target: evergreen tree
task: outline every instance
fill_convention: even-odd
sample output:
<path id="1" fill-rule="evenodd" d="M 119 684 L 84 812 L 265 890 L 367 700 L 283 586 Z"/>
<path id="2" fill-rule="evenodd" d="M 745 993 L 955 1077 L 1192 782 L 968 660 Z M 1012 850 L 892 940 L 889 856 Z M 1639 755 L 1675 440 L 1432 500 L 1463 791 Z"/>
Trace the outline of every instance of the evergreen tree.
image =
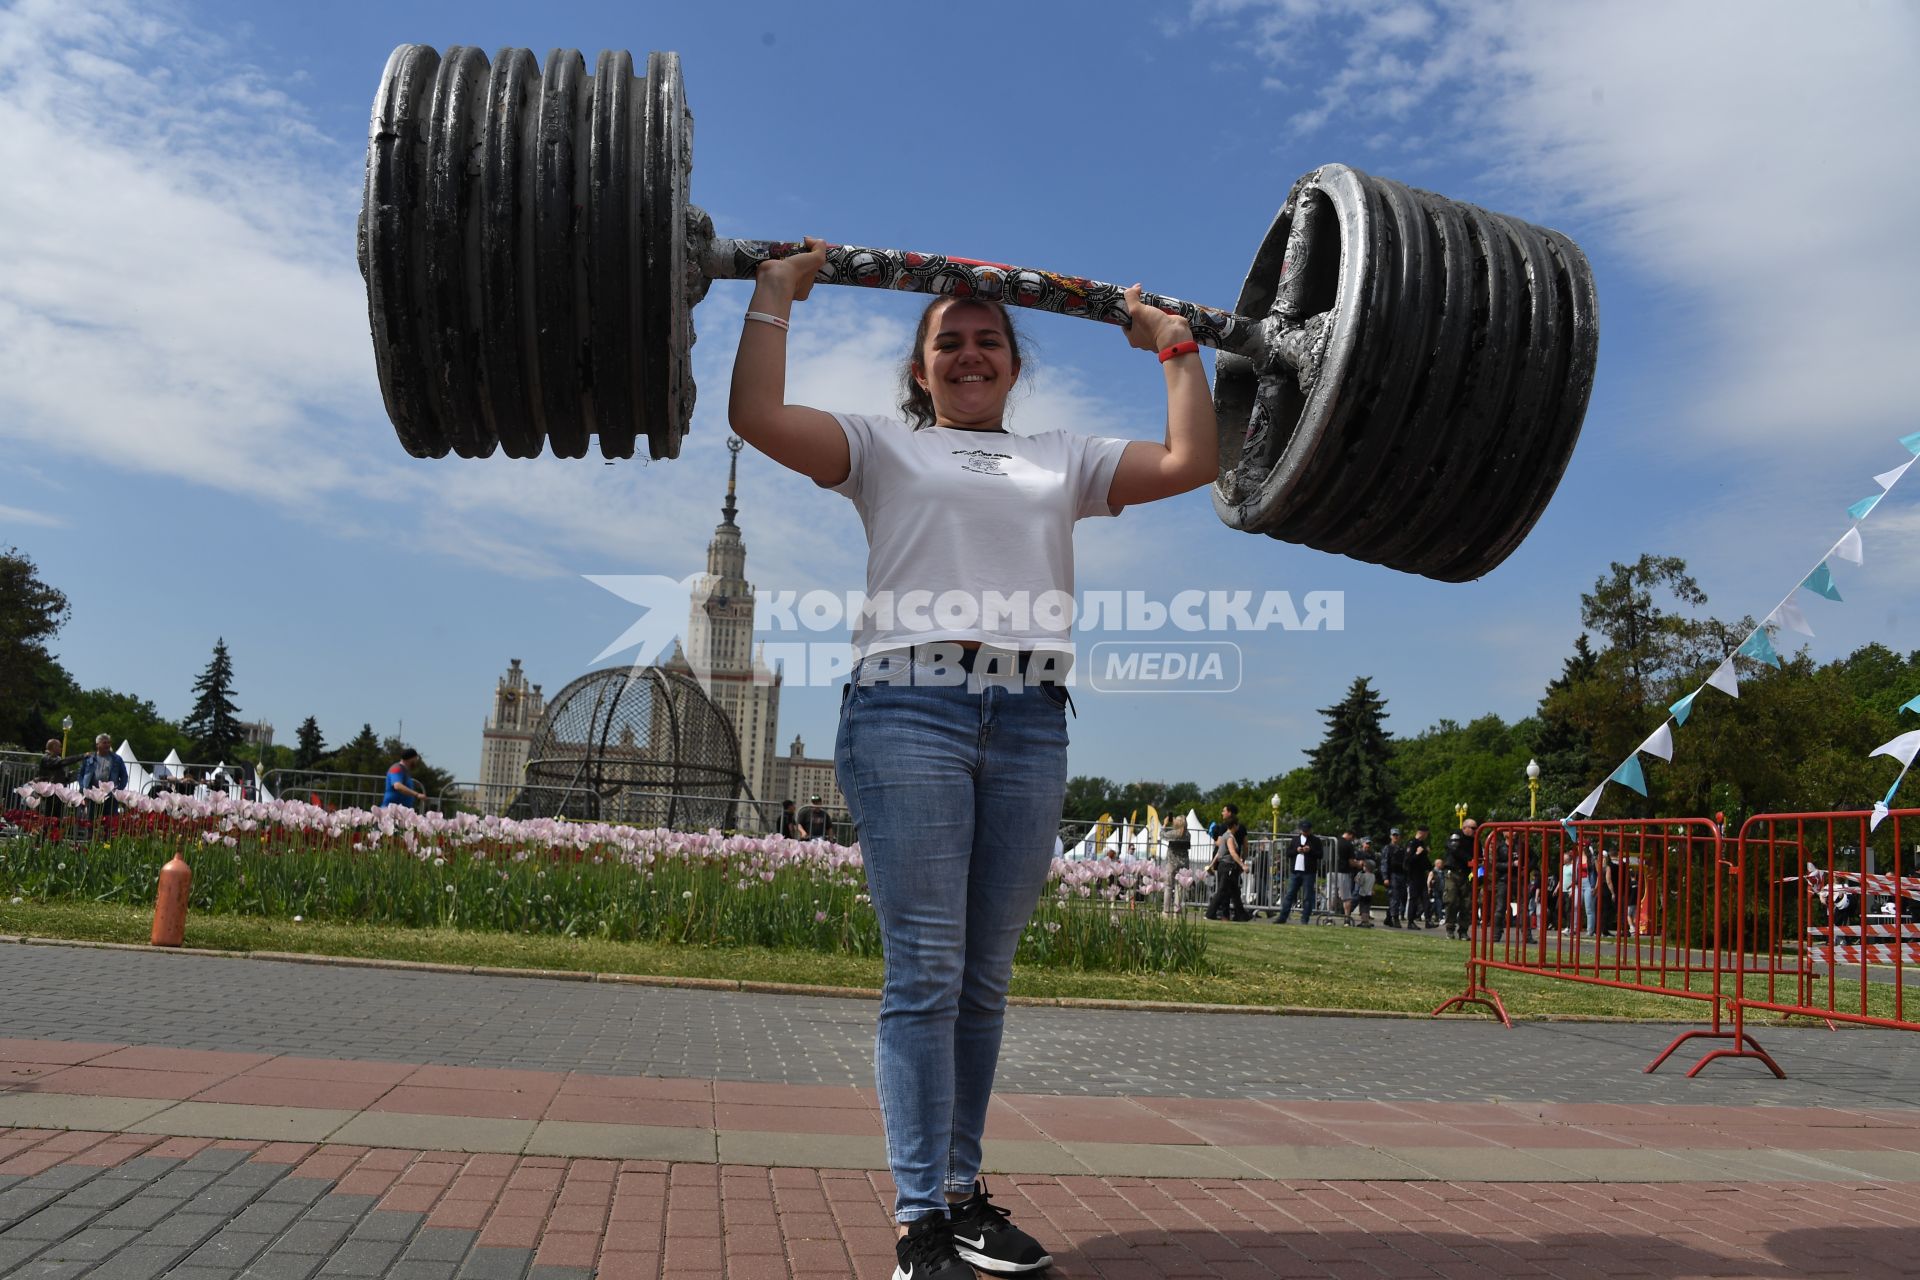
<path id="1" fill-rule="evenodd" d="M 313 768 L 325 753 L 325 743 L 315 717 L 309 715 L 296 730 L 296 750 L 293 767 L 304 769 Z"/>
<path id="2" fill-rule="evenodd" d="M 223 637 L 216 640 L 211 660 L 194 684 L 196 700 L 190 713 L 182 723 L 182 730 L 192 739 L 196 758 L 202 763 L 214 763 L 232 756 L 243 735 L 235 715 L 237 706 L 232 697 L 233 668 Z"/>
<path id="3" fill-rule="evenodd" d="M 1393 778 L 1388 766 L 1394 743 L 1383 726 L 1386 704 L 1366 677 L 1358 677 L 1340 702 L 1319 712 L 1327 719 L 1327 732 L 1320 745 L 1309 752 L 1314 790 L 1322 809 L 1359 834 L 1383 835 L 1397 814 Z"/>
<path id="4" fill-rule="evenodd" d="M 1572 655 L 1564 661 L 1561 674 L 1549 683 L 1538 707 L 1538 729 L 1532 744 L 1533 757 L 1542 766 L 1540 810 L 1544 816 L 1556 809 L 1563 815 L 1570 812 L 1604 769 L 1594 757 L 1592 725 L 1597 718 L 1596 707 L 1612 700 L 1607 687 L 1598 680 L 1599 660 L 1584 632 L 1578 636 Z"/>

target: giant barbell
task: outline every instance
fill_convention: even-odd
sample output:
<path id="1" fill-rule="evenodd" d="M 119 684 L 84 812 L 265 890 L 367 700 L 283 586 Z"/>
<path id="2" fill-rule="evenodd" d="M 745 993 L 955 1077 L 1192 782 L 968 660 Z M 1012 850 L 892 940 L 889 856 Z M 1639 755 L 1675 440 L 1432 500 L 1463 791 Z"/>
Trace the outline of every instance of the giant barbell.
<path id="1" fill-rule="evenodd" d="M 401 45 L 389 59 L 373 109 L 358 247 L 382 392 L 400 442 L 414 456 L 585 456 L 593 437 L 606 458 L 631 457 L 642 434 L 653 458 L 677 457 L 694 405 L 692 309 L 715 279 L 748 279 L 762 261 L 799 251 L 795 243 L 723 239 L 688 197 L 692 129 L 677 54 L 653 52 L 640 78 L 627 52 L 602 52 L 591 76 L 577 50 L 553 50 L 541 70 L 527 49 L 504 49 L 491 64 L 477 48 Z M 1597 354 L 1596 296 L 1588 262 L 1565 235 L 1334 164 L 1299 178 L 1262 242 L 1231 313 L 1149 293 L 1146 302 L 1186 316 L 1198 341 L 1218 349 L 1214 397 L 1222 453 L 1214 507 L 1227 525 L 1447 581 L 1481 576 L 1510 555 L 1546 508 L 1579 437 Z M 1125 325 L 1122 289 L 1085 278 L 949 256 L 831 245 L 819 282 L 970 296 Z"/>

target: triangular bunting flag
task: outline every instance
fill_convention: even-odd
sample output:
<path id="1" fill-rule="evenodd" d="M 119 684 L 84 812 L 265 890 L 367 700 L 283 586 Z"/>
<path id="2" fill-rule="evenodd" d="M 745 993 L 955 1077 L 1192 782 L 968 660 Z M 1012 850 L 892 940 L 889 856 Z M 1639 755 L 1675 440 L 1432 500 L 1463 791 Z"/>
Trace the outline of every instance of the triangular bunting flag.
<path id="1" fill-rule="evenodd" d="M 1811 637 L 1815 634 L 1810 625 L 1803 610 L 1790 600 L 1781 604 L 1770 617 L 1768 621 L 1777 622 L 1800 634 Z"/>
<path id="2" fill-rule="evenodd" d="M 1766 629 L 1762 627 L 1753 632 L 1737 651 L 1741 655 L 1772 666 L 1783 666 L 1782 661 L 1774 649 Z"/>
<path id="3" fill-rule="evenodd" d="M 1666 723 L 1662 723 L 1640 746 L 1636 751 L 1648 753 L 1666 762 L 1671 762 L 1674 748 L 1671 727 Z"/>
<path id="4" fill-rule="evenodd" d="M 1920 714 L 1920 696 L 1916 696 L 1915 698 L 1902 705 L 1900 710 L 1905 711 L 1913 711 Z"/>
<path id="5" fill-rule="evenodd" d="M 1643 771 L 1637 753 L 1628 757 L 1609 777 L 1609 781 L 1616 781 L 1634 790 L 1643 796 L 1647 796 L 1647 788 Z"/>
<path id="6" fill-rule="evenodd" d="M 1560 821 L 1563 830 L 1569 839 L 1578 839 L 1578 833 L 1573 821 L 1571 818 L 1563 817 Z"/>
<path id="7" fill-rule="evenodd" d="M 1920 753 L 1920 730 L 1915 730 L 1901 735 L 1875 749 L 1869 756 L 1878 756 L 1885 755 L 1899 760 L 1904 766 L 1912 767 L 1916 753 Z"/>
<path id="8" fill-rule="evenodd" d="M 1731 697 L 1739 698 L 1738 678 L 1731 658 L 1727 658 L 1708 678 L 1705 684 L 1717 689 Z"/>
<path id="9" fill-rule="evenodd" d="M 1874 831 L 1889 814 L 1889 805 L 1883 801 L 1876 801 L 1873 807 L 1869 827 L 1870 832 Z"/>
<path id="10" fill-rule="evenodd" d="M 1862 499 L 1851 505 L 1847 509 L 1849 516 L 1856 521 L 1864 519 L 1877 504 L 1883 494 L 1876 494 Z"/>
<path id="11" fill-rule="evenodd" d="M 1670 710 L 1676 723 L 1684 726 L 1690 713 L 1693 702 L 1699 691 L 1697 688 L 1670 706 Z"/>
<path id="12" fill-rule="evenodd" d="M 1823 597 L 1838 602 L 1843 600 L 1834 582 L 1829 565 L 1824 559 L 1803 581 L 1801 585 Z"/>
<path id="13" fill-rule="evenodd" d="M 1602 781 L 1573 810 L 1573 814 L 1592 817 L 1602 796 L 1606 782 Z"/>
<path id="14" fill-rule="evenodd" d="M 1920 455 L 1920 431 L 1901 438 L 1900 443 L 1915 455 Z"/>
<path id="15" fill-rule="evenodd" d="M 1861 538 L 1857 528 L 1849 528 L 1836 544 L 1830 553 L 1857 565 L 1863 564 L 1863 550 Z"/>
<path id="16" fill-rule="evenodd" d="M 1889 490 L 1918 459 L 1910 459 L 1898 467 L 1876 475 L 1874 478 L 1883 491 Z"/>

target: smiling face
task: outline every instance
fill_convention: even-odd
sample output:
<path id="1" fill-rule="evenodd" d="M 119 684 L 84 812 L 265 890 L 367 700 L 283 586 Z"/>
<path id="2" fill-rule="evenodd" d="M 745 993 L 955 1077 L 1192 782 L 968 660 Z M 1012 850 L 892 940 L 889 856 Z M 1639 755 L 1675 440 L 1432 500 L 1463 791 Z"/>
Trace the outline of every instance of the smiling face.
<path id="1" fill-rule="evenodd" d="M 1003 419 L 1006 401 L 1021 368 L 999 309 L 961 299 L 941 303 L 928 317 L 925 339 L 917 353 L 912 377 L 932 400 L 937 425 L 968 427 L 996 427 Z"/>

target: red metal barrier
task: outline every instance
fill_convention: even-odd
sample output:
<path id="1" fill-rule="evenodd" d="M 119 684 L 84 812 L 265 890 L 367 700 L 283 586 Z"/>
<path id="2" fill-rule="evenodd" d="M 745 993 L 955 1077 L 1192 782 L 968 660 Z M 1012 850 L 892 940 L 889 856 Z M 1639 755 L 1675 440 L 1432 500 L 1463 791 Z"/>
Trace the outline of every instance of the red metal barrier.
<path id="1" fill-rule="evenodd" d="M 1473 1004 L 1487 1007 L 1511 1027 L 1503 999 L 1487 978 L 1498 971 L 1672 997 L 1706 1004 L 1711 1026 L 1679 1034 L 1645 1070 L 1656 1070 L 1682 1043 L 1701 1038 L 1732 1041 L 1707 1057 L 1756 1057 L 1778 1076 L 1785 1073 L 1737 1021 L 1727 1026 L 1724 963 L 1727 926 L 1721 915 L 1738 869 L 1725 859 L 1721 830 L 1707 819 L 1651 819 L 1615 821 L 1492 823 L 1479 827 L 1471 886 L 1467 989 L 1433 1011 Z"/>
<path id="2" fill-rule="evenodd" d="M 1758 815 L 1745 821 L 1739 834 L 1730 956 L 1739 956 L 1727 1002 L 1737 1032 L 1749 1009 L 1885 1028 L 1920 1031 L 1920 1002 L 1905 999 L 1909 975 L 1920 985 L 1920 850 L 1912 838 L 1920 833 L 1920 809 L 1892 811 L 1875 832 L 1868 810 Z M 1709 1053 L 1693 1071 L 1722 1055 Z"/>

